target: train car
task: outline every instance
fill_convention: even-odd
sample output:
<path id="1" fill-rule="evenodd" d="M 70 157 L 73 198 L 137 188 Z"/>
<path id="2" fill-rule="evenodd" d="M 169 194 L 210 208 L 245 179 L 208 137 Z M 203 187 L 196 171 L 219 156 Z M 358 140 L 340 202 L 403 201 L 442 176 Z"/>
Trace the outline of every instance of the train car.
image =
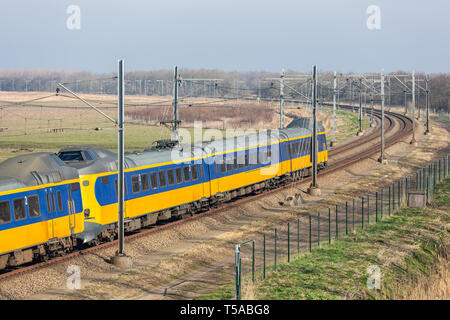
<path id="1" fill-rule="evenodd" d="M 20 156 L 9 159 L 0 164 L 0 269 L 17 266 L 35 260 L 42 260 L 71 251 L 77 240 L 76 236 L 84 230 L 83 206 L 78 174 L 77 170 L 67 165 L 54 154 L 50 153 L 35 153 Z"/>
<path id="2" fill-rule="evenodd" d="M 180 217 L 198 209 L 207 207 L 210 194 L 208 169 L 200 159 L 194 160 L 191 151 L 185 157 L 171 162 L 173 150 L 144 151 L 125 155 L 125 231 L 129 232 L 155 223 L 159 220 L 165 220 L 175 217 Z M 64 160 L 69 153 L 83 152 L 87 150 L 92 154 L 96 154 L 96 159 L 90 160 L 68 161 L 66 163 L 77 167 L 79 171 L 85 208 L 85 230 L 81 236 L 84 242 L 111 240 L 118 234 L 116 229 L 118 216 L 117 187 L 117 155 L 98 148 L 78 147 L 60 150 L 59 156 Z M 107 168 L 100 165 L 100 163 L 116 163 L 113 167 Z"/>
<path id="3" fill-rule="evenodd" d="M 303 123 L 297 123 L 285 129 L 208 142 L 164 147 L 160 146 L 150 150 L 125 155 L 125 231 L 131 231 L 154 224 L 158 221 L 181 217 L 216 206 L 221 203 L 246 194 L 258 192 L 298 179 L 308 174 L 311 167 L 311 130 Z M 117 155 L 109 151 L 91 147 L 73 147 L 61 150 L 58 156 L 68 164 L 77 169 L 80 177 L 85 217 L 85 229 L 80 237 L 85 242 L 96 242 L 111 240 L 117 236 L 118 205 L 117 200 Z M 320 125 L 318 130 L 319 152 L 319 168 L 323 168 L 328 160 L 324 128 Z"/>

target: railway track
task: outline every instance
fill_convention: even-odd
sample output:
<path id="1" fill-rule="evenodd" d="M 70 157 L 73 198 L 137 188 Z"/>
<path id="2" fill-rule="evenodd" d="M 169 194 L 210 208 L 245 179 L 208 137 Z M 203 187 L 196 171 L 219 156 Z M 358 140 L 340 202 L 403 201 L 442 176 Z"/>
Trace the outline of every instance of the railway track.
<path id="1" fill-rule="evenodd" d="M 359 148 L 363 145 L 368 145 L 367 149 L 361 152 L 346 157 L 338 161 L 332 162 L 328 165 L 326 169 L 318 173 L 319 176 L 324 176 L 343 169 L 372 156 L 380 151 L 381 141 L 380 135 L 381 129 L 379 126 L 369 134 L 346 144 L 334 148 L 329 151 L 329 157 L 345 152 L 357 147 Z M 125 242 L 173 227 L 185 223 L 205 217 L 258 199 L 282 190 L 291 187 L 295 184 L 304 183 L 310 181 L 312 177 L 305 177 L 300 180 L 295 181 L 279 187 L 254 195 L 248 195 L 244 197 L 222 205 L 180 220 L 170 222 L 145 228 L 137 232 L 126 235 Z M 117 240 L 104 243 L 99 245 L 75 251 L 71 253 L 45 261 L 23 266 L 0 274 L 0 281 L 50 266 L 73 258 L 79 256 L 85 255 L 99 250 L 117 245 Z M 386 148 L 400 141 L 412 133 L 413 127 L 412 120 L 406 116 L 390 112 L 385 112 L 385 121 Z M 381 121 L 381 112 L 374 110 L 374 117 Z M 352 109 L 352 106 L 340 106 L 346 109 Z M 397 122 L 399 129 L 394 131 Z"/>

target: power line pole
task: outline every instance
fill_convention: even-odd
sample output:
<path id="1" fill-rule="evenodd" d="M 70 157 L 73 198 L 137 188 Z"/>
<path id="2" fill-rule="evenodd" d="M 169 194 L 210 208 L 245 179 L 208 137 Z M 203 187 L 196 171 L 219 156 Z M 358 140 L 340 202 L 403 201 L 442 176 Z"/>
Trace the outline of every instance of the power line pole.
<path id="1" fill-rule="evenodd" d="M 415 96 L 415 72 L 413 69 L 412 76 L 412 121 L 413 127 L 412 138 L 410 142 L 411 145 L 416 146 L 417 144 L 415 137 Z"/>
<path id="2" fill-rule="evenodd" d="M 425 135 L 430 134 L 429 119 L 429 76 L 427 73 L 426 78 L 426 115 L 426 130 L 424 133 Z"/>
<path id="3" fill-rule="evenodd" d="M 261 81 L 259 78 L 258 83 L 258 96 L 257 100 L 259 104 L 260 103 L 261 95 Z"/>
<path id="4" fill-rule="evenodd" d="M 124 72 L 123 60 L 119 60 L 119 71 L 118 94 L 119 94 L 118 101 L 118 155 L 119 175 L 118 179 L 119 189 L 119 200 L 118 198 L 119 206 L 119 248 L 118 253 L 119 255 L 124 254 L 124 188 L 124 149 L 123 122 L 124 112 L 123 108 L 124 102 L 124 97 L 123 93 L 124 89 L 124 77 L 123 70 Z"/>
<path id="5" fill-rule="evenodd" d="M 118 250 L 112 258 L 113 264 L 121 268 L 129 268 L 131 265 L 131 258 L 125 254 L 124 249 L 124 129 L 123 125 L 124 115 L 124 61 L 119 59 L 118 74 Z"/>
<path id="6" fill-rule="evenodd" d="M 172 140 L 178 141 L 178 75 L 177 66 L 175 66 L 174 69 L 174 103 L 173 101 L 174 107 L 174 112 L 173 116 L 174 120 L 173 127 Z"/>
<path id="7" fill-rule="evenodd" d="M 284 73 L 284 69 L 281 70 L 280 79 L 280 129 L 283 129 L 284 127 L 284 78 L 285 74 Z"/>
<path id="8" fill-rule="evenodd" d="M 371 104 L 371 121 L 370 126 L 373 127 L 375 126 L 374 121 L 373 115 L 374 109 L 374 78 L 372 75 L 371 82 L 371 90 L 370 94 Z"/>
<path id="9" fill-rule="evenodd" d="M 310 187 L 308 191 L 309 194 L 317 196 L 321 193 L 317 183 L 317 160 L 318 155 L 317 134 L 317 78 L 317 66 L 313 64 L 312 75 L 312 108 L 313 106 L 312 114 L 313 122 L 311 150 L 312 166 L 312 182 Z"/>
<path id="10" fill-rule="evenodd" d="M 333 146 L 335 144 L 336 134 L 336 112 L 337 86 L 337 73 L 338 72 L 334 71 L 333 80 L 333 134 L 332 139 L 330 143 L 330 146 Z"/>
<path id="11" fill-rule="evenodd" d="M 418 114 L 418 120 L 421 120 L 421 116 L 420 103 L 420 88 L 421 88 L 419 84 L 418 86 L 417 102 Z M 422 79 L 421 79 L 417 81 L 422 81 Z"/>
<path id="12" fill-rule="evenodd" d="M 389 101 L 389 112 L 391 108 L 391 79 L 392 78 L 388 77 L 388 91 L 389 97 L 388 95 Z"/>
<path id="13" fill-rule="evenodd" d="M 381 152 L 380 157 L 378 161 L 383 164 L 387 163 L 387 159 L 385 159 L 385 125 L 384 127 L 385 119 L 385 113 L 384 111 L 385 103 L 384 76 L 384 71 L 382 68 L 381 73 Z"/>
<path id="14" fill-rule="evenodd" d="M 407 115 L 408 114 L 407 103 L 407 91 L 408 90 L 404 89 L 404 104 L 405 110 L 404 115 Z"/>
<path id="15" fill-rule="evenodd" d="M 362 111 L 362 80 L 360 77 L 359 82 L 359 130 L 357 133 L 358 137 L 359 136 L 363 134 L 362 127 L 362 120 L 363 116 Z"/>

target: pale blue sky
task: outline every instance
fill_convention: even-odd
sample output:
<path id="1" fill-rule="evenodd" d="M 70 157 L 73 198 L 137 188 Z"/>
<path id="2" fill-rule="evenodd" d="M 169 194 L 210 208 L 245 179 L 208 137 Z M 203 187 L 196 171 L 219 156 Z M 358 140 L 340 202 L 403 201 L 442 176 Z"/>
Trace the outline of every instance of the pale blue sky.
<path id="1" fill-rule="evenodd" d="M 387 72 L 401 69 L 431 72 L 450 72 L 450 0 L 421 1 L 415 0 L 242 0 L 122 0 L 16 0 L 0 2 L 0 69 L 58 69 L 85 70 L 95 72 L 115 72 L 118 58 L 125 58 L 127 71 L 163 69 L 170 69 L 176 64 L 183 68 L 200 68 L 244 71 L 255 70 L 278 71 L 283 68 L 299 71 L 311 71 L 311 64 L 317 64 L 320 70 L 335 70 L 343 72 L 378 72 L 383 67 Z M 369 30 L 366 26 L 366 8 L 372 4 L 381 7 L 381 30 Z M 72 4 L 81 8 L 81 30 L 70 30 L 66 28 L 67 7 Z"/>

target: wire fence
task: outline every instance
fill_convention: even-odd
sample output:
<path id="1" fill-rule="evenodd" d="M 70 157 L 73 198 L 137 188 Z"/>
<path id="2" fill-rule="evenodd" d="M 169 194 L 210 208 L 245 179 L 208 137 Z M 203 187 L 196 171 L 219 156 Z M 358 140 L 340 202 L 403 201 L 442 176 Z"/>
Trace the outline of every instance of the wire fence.
<path id="1" fill-rule="evenodd" d="M 438 109 L 435 113 L 437 118 L 441 119 L 442 120 L 450 121 L 450 109 L 444 110 L 446 109 Z"/>
<path id="2" fill-rule="evenodd" d="M 363 230 L 372 224 L 381 221 L 394 214 L 401 208 L 409 205 L 413 194 L 419 195 L 426 206 L 435 196 L 435 186 L 449 175 L 449 168 L 450 154 L 430 163 L 426 166 L 387 186 L 358 198 L 354 198 L 344 203 L 329 207 L 327 211 L 300 217 L 295 221 L 291 221 L 272 230 L 272 231 L 259 234 L 255 238 L 236 245 L 235 258 L 235 277 L 236 299 L 249 298 L 246 289 L 252 286 L 255 280 L 263 280 L 272 272 L 276 271 L 280 263 L 289 262 L 304 252 L 310 252 L 315 249 L 324 246 L 349 234 L 353 234 L 359 230 Z"/>

